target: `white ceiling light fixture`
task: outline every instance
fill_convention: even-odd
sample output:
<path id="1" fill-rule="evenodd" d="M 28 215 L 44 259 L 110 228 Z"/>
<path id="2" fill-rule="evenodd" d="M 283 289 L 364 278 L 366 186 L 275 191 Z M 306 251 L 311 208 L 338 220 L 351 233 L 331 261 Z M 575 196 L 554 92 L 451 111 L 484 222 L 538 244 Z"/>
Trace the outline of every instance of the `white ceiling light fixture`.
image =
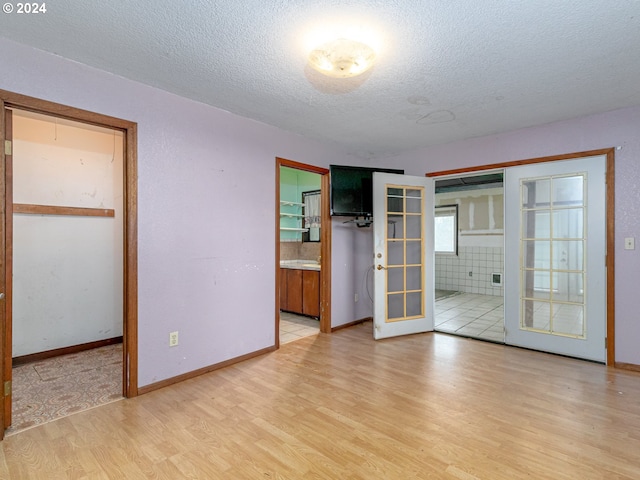
<path id="1" fill-rule="evenodd" d="M 319 72 L 325 75 L 336 78 L 347 78 L 356 76 L 363 73 L 372 67 L 375 59 L 375 52 L 371 47 L 362 42 L 345 38 L 339 38 L 323 44 L 312 50 L 309 56 L 310 65 Z"/>

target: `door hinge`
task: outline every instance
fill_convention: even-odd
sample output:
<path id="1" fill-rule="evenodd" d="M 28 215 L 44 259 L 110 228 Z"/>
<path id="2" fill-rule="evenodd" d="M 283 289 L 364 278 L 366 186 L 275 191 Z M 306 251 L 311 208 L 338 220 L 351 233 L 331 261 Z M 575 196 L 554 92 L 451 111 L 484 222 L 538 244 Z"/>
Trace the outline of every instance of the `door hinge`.
<path id="1" fill-rule="evenodd" d="M 604 346 L 605 350 L 607 349 L 608 345 L 607 341 L 607 337 L 605 337 L 604 340 L 605 344 Z"/>
<path id="2" fill-rule="evenodd" d="M 5 140 L 5 155 L 12 155 L 12 142 L 9 140 Z"/>
<path id="3" fill-rule="evenodd" d="M 12 386 L 12 382 L 10 381 L 5 381 L 4 384 L 4 396 L 7 397 L 11 395 Z"/>

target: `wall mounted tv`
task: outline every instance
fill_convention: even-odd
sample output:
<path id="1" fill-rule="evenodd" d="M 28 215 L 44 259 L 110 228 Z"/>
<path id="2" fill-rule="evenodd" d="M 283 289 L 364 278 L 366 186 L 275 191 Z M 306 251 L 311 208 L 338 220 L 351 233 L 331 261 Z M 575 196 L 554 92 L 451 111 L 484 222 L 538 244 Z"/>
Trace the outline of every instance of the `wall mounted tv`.
<path id="1" fill-rule="evenodd" d="M 379 172 L 399 174 L 404 174 L 404 170 L 336 165 L 330 165 L 330 208 L 332 216 L 369 217 L 373 216 L 373 195 L 372 186 L 373 172 Z"/>

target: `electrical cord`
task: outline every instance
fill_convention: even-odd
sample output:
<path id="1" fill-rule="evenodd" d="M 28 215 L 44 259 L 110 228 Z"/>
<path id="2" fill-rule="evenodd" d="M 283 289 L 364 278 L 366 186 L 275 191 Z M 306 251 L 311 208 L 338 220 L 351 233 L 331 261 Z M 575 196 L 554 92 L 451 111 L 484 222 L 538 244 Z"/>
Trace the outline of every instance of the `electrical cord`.
<path id="1" fill-rule="evenodd" d="M 364 289 L 366 292 L 369 298 L 372 305 L 374 304 L 374 300 L 372 295 L 369 289 L 369 274 L 370 272 L 374 272 L 374 265 L 371 265 L 365 272 L 363 279 L 364 285 Z"/>

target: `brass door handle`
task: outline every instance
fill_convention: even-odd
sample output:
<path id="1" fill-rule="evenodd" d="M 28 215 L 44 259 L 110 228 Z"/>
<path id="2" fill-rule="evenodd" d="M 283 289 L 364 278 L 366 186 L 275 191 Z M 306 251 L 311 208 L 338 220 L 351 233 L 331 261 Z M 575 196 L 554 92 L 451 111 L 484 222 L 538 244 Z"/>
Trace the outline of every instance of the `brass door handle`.
<path id="1" fill-rule="evenodd" d="M 377 264 L 377 270 L 380 270 L 385 269 L 387 268 L 379 264 L 378 266 Z"/>

